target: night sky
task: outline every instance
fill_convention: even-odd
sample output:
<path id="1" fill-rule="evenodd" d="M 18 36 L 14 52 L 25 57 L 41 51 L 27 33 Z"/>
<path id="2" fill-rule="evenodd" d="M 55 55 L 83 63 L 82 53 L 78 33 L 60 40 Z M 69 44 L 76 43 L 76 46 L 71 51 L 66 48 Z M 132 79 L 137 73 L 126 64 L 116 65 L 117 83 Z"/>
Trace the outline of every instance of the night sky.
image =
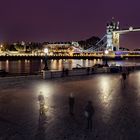
<path id="1" fill-rule="evenodd" d="M 101 37 L 104 36 L 106 28 L 106 24 L 113 16 L 117 20 L 119 20 L 121 28 L 125 28 L 131 26 L 140 27 L 140 1 L 138 0 L 79 0 L 0 0 L 0 41 L 14 42 L 23 40 L 24 41 L 37 41 L 41 42 L 46 41 L 71 41 L 82 40 L 88 38 L 92 36 L 97 36 Z M 121 46 L 131 48 L 140 48 L 140 32 L 130 33 L 126 35 L 121 36 Z"/>

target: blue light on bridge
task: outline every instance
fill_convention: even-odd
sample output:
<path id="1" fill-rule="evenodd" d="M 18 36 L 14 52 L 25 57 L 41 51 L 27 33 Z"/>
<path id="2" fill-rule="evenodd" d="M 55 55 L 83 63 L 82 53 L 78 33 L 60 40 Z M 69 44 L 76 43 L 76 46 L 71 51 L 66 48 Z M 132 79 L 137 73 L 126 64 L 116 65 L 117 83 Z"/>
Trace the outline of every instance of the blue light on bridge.
<path id="1" fill-rule="evenodd" d="M 115 55 L 123 55 L 128 54 L 128 52 L 122 51 L 117 51 L 116 50 Z"/>

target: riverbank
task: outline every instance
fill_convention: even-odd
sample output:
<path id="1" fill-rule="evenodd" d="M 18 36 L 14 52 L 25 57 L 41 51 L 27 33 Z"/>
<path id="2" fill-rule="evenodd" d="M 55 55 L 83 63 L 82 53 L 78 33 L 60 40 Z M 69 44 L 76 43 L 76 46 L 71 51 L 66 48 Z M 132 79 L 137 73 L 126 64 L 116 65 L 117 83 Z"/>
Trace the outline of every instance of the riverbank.
<path id="1" fill-rule="evenodd" d="M 102 65 L 98 64 L 100 65 L 96 65 L 92 67 L 82 67 L 80 68 L 76 67 L 71 69 L 55 70 L 42 70 L 41 72 L 33 73 L 8 73 L 4 75 L 1 74 L 0 77 L 0 79 L 5 79 L 20 78 L 30 79 L 34 78 L 47 79 L 59 78 L 68 77 L 78 76 L 89 75 L 98 74 L 109 73 L 107 74 L 111 73 L 115 73 L 128 72 L 132 72 L 138 70 L 140 70 L 140 65 L 126 66 L 106 66 Z"/>
<path id="2" fill-rule="evenodd" d="M 102 66 L 104 67 L 88 67 L 78 68 L 74 68 L 71 70 L 66 69 L 61 71 L 55 71 L 47 70 L 43 70 L 43 79 L 61 78 L 64 77 L 81 76 L 86 75 L 100 74 L 105 73 L 118 73 L 125 72 L 129 73 L 136 70 L 140 70 L 140 66 L 112 66 L 108 67 Z"/>
<path id="3" fill-rule="evenodd" d="M 123 60 L 127 58 L 129 59 L 130 58 L 134 58 L 139 59 L 140 57 L 140 55 L 129 55 L 113 56 L 105 56 L 107 57 L 100 55 L 92 55 L 94 56 L 88 55 L 79 56 L 81 55 L 77 56 L 47 56 L 48 61 L 49 60 L 54 59 L 100 59 L 115 60 Z M 37 59 L 43 59 L 46 57 L 44 56 L 34 55 L 30 55 L 26 54 L 28 55 L 8 55 L 6 56 L 2 55 L 0 56 L 0 60 L 15 60 L 30 59 L 28 60 Z"/>

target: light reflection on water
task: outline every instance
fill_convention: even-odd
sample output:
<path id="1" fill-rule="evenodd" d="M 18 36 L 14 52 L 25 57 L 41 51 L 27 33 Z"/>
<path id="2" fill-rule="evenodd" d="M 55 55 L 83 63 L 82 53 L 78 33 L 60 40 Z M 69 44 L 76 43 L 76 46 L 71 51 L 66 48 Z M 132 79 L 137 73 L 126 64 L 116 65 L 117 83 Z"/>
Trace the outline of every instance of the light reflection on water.
<path id="1" fill-rule="evenodd" d="M 100 98 L 101 103 L 102 102 L 104 109 L 107 109 L 105 110 L 110 109 L 111 105 L 109 105 L 111 99 L 112 100 L 113 99 L 113 95 L 112 90 L 110 84 L 111 86 L 112 80 L 107 77 L 102 77 L 99 82 L 100 88 L 101 86 L 101 90 L 100 93 L 101 91 Z"/>
<path id="2" fill-rule="evenodd" d="M 112 115 L 112 111 L 115 109 L 116 103 L 116 98 L 118 95 L 118 91 L 120 88 L 119 86 L 121 85 L 117 83 L 121 82 L 118 80 L 120 79 L 116 79 L 106 76 L 102 76 L 98 82 L 98 86 L 100 90 L 99 91 L 98 97 L 99 99 L 99 103 L 101 107 L 102 116 L 102 120 L 106 123 L 108 123 L 110 120 Z"/>
<path id="3" fill-rule="evenodd" d="M 26 59 L 22 60 L 13 60 L 0 61 L 0 69 L 4 69 L 8 72 L 13 73 L 35 73 L 41 71 L 44 67 L 44 63 L 42 59 L 36 60 L 29 60 Z M 51 70 L 62 70 L 63 67 L 70 69 L 72 69 L 74 67 L 79 66 L 86 67 L 90 67 L 96 64 L 100 64 L 104 63 L 102 59 L 94 59 L 90 60 L 86 59 L 87 60 L 79 59 L 61 59 L 59 60 L 48 60 L 48 65 Z M 131 60 L 113 61 L 108 61 L 109 66 L 110 65 L 114 64 L 115 65 L 140 65 L 140 59 L 131 59 Z"/>

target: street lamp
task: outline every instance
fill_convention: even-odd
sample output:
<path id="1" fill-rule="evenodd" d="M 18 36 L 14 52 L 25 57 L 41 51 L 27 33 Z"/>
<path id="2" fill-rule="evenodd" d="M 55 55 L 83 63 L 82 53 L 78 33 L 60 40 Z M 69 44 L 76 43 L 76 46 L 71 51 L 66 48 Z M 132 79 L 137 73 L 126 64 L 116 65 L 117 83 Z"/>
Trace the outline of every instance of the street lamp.
<path id="1" fill-rule="evenodd" d="M 44 59 L 45 63 L 44 70 L 49 70 L 47 60 L 48 62 L 48 57 L 47 59 L 48 55 L 48 48 L 46 48 L 44 49 L 45 57 L 45 61 Z"/>
<path id="2" fill-rule="evenodd" d="M 104 54 L 105 52 L 105 66 L 108 66 L 107 57 L 107 56 L 109 52 L 108 50 L 105 50 Z"/>

